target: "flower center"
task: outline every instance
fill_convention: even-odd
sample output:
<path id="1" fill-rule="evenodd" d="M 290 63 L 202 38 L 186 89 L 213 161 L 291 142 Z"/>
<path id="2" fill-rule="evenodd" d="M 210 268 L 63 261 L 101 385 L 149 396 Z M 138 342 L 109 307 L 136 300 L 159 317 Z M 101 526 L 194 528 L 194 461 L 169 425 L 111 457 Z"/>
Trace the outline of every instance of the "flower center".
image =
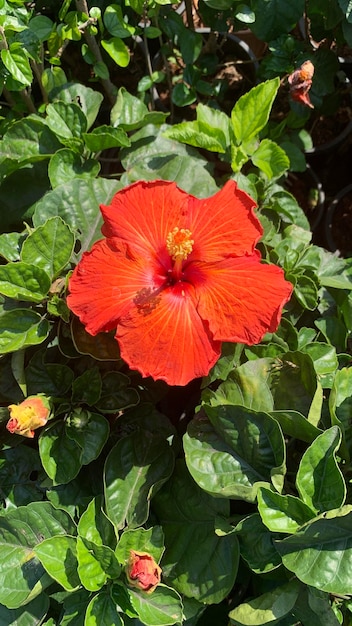
<path id="1" fill-rule="evenodd" d="M 176 261 L 185 260 L 192 251 L 194 242 L 194 240 L 190 238 L 192 237 L 192 232 L 186 229 L 176 227 L 167 235 L 166 242 L 166 246 L 169 253 L 173 260 Z"/>

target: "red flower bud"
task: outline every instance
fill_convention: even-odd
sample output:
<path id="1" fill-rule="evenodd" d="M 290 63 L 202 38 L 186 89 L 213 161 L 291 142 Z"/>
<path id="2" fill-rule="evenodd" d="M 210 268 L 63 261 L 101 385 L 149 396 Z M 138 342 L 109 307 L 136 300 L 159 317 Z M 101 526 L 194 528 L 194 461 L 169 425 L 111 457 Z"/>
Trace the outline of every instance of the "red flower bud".
<path id="1" fill-rule="evenodd" d="M 150 554 L 131 550 L 129 560 L 126 567 L 126 575 L 130 585 L 147 593 L 152 593 L 156 587 L 160 583 L 161 573 L 161 569 Z"/>
<path id="2" fill-rule="evenodd" d="M 21 435 L 25 437 L 32 438 L 34 437 L 34 429 L 44 426 L 47 422 L 50 412 L 50 408 L 48 400 L 39 396 L 30 396 L 21 403 L 17 405 L 13 404 L 8 407 L 11 417 L 6 426 L 7 430 L 11 433 Z"/>

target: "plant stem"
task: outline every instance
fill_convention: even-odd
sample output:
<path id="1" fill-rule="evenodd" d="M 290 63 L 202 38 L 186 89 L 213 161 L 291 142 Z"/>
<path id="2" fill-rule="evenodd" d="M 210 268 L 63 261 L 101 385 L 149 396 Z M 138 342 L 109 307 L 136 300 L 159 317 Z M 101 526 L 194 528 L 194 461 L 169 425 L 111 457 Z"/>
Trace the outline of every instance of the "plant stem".
<path id="1" fill-rule="evenodd" d="M 187 24 L 189 28 L 193 30 L 195 29 L 193 17 L 193 4 L 192 0 L 185 0 L 186 13 L 187 19 Z"/>
<path id="2" fill-rule="evenodd" d="M 95 57 L 98 62 L 103 62 L 103 60 L 99 46 L 94 36 L 85 30 L 84 35 L 85 39 L 90 50 Z M 115 92 L 116 94 L 116 89 L 113 83 L 109 79 L 100 79 L 106 94 L 111 104 L 115 103 L 116 99 Z M 78 11 L 85 13 L 89 15 L 89 11 L 86 0 L 76 0 L 76 7 Z"/>

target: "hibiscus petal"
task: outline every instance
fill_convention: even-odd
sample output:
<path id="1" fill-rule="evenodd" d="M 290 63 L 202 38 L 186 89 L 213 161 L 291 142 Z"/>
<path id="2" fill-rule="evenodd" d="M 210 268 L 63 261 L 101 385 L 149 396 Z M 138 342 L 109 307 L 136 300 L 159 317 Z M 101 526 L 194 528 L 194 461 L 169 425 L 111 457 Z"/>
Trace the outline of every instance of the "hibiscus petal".
<path id="1" fill-rule="evenodd" d="M 174 182 L 157 180 L 152 182 L 140 181 L 127 187 L 114 195 L 110 206 L 101 205 L 101 209 L 105 222 L 101 232 L 107 237 L 119 237 L 129 243 L 140 253 L 146 256 L 153 255 L 160 255 L 161 249 L 165 252 L 166 236 L 176 227 L 182 228 L 189 198 L 188 194 L 179 189 Z"/>
<path id="2" fill-rule="evenodd" d="M 255 245 L 262 236 L 263 230 L 259 221 L 255 215 L 253 209 L 256 205 L 253 199 L 244 192 L 239 190 L 235 181 L 229 180 L 221 190 L 211 197 L 201 200 L 190 197 L 189 206 L 189 223 L 186 227 L 191 230 L 194 243 L 192 257 L 208 262 L 216 261 L 229 256 L 239 256 L 253 253 Z"/>
<path id="3" fill-rule="evenodd" d="M 170 385 L 184 385 L 195 378 L 207 375 L 210 369 L 220 356 L 221 343 L 213 340 L 207 326 L 197 314 L 193 287 L 185 283 L 163 290 L 155 307 L 143 314 L 143 311 L 137 312 L 121 322 L 118 326 L 116 336 L 120 346 L 121 357 L 128 363 L 131 369 L 137 369 L 144 377 L 149 376 L 166 381 Z"/>
<path id="4" fill-rule="evenodd" d="M 260 262 L 257 254 L 249 257 L 228 259 L 212 264 L 192 263 L 192 282 L 195 286 L 199 299 L 198 310 L 201 317 L 209 322 L 209 327 L 215 339 L 223 341 L 239 342 L 251 345 L 260 342 L 266 332 L 274 332 L 277 328 L 280 321 L 283 307 L 290 297 L 292 292 L 292 284 L 285 280 L 283 270 L 275 265 L 267 265 Z"/>
<path id="5" fill-rule="evenodd" d="M 126 315 L 130 309 L 135 307 L 134 300 L 142 294 L 150 294 L 159 288 L 164 280 L 158 273 L 157 263 L 153 265 L 146 263 L 144 258 L 132 253 L 130 248 L 120 244 L 118 248 L 114 246 L 117 240 L 102 240 L 95 243 L 90 252 L 84 253 L 80 262 L 76 267 L 69 282 L 69 294 L 67 300 L 68 306 L 80 319 L 85 326 L 88 333 L 94 335 L 100 332 L 115 329 L 121 316 Z"/>

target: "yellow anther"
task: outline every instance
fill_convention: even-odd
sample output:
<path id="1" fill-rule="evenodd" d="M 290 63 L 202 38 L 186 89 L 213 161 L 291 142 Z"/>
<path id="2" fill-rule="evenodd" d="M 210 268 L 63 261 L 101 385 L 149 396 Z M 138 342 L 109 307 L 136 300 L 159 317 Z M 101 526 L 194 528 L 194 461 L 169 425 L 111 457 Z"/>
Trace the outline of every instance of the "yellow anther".
<path id="1" fill-rule="evenodd" d="M 192 234 L 188 229 L 180 229 L 176 227 L 167 235 L 166 242 L 166 246 L 168 251 L 170 255 L 174 260 L 179 259 L 185 260 L 192 251 L 194 242 L 191 238 Z"/>

